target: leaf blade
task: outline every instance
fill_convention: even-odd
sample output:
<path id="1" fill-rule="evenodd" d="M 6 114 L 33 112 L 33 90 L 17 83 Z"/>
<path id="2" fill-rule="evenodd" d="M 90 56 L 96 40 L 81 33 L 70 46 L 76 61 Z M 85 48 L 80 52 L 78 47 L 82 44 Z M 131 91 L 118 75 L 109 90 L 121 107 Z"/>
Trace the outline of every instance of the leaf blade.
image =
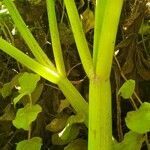
<path id="1" fill-rule="evenodd" d="M 36 121 L 37 116 L 42 110 L 41 106 L 37 104 L 35 105 L 30 106 L 30 104 L 28 104 L 23 108 L 19 109 L 15 118 L 13 121 L 13 125 L 17 128 L 19 129 L 21 128 L 25 130 L 29 130 L 31 122 L 32 123 L 35 119 Z"/>

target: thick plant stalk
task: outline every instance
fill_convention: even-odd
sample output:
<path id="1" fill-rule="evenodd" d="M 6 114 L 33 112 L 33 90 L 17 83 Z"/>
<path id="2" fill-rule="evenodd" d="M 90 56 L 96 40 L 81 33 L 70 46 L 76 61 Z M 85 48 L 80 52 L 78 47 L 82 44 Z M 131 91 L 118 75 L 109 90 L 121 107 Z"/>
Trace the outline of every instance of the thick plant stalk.
<path id="1" fill-rule="evenodd" d="M 90 91 L 89 95 L 90 99 L 89 108 L 89 131 L 88 146 L 88 150 L 111 150 L 112 144 L 112 129 L 111 124 L 112 126 L 111 119 L 111 93 L 109 80 L 107 81 L 100 81 L 100 79 L 98 78 L 96 78 L 90 82 Z"/>
<path id="2" fill-rule="evenodd" d="M 112 127 L 111 118 L 112 120 L 111 113 L 111 96 L 110 83 L 109 81 L 112 62 L 113 55 L 114 51 L 115 40 L 118 26 L 119 20 L 120 15 L 123 2 L 122 0 L 109 1 L 107 0 L 100 0 L 96 2 L 96 16 L 95 25 L 96 25 L 95 29 L 96 29 L 94 37 L 95 39 L 94 44 L 94 64 L 95 76 L 90 82 L 89 105 L 89 131 L 88 150 L 111 150 L 112 148 Z"/>
<path id="3" fill-rule="evenodd" d="M 76 8 L 74 0 L 64 0 L 64 1 L 69 18 L 71 25 L 73 33 L 77 47 L 80 57 L 83 67 L 88 77 L 90 78 L 94 76 L 94 72 L 93 63 L 90 52 L 88 47 L 88 43 L 87 42 L 83 31 L 82 24 L 77 11 L 77 8 Z"/>
<path id="4" fill-rule="evenodd" d="M 56 70 L 54 66 L 50 60 L 49 60 L 47 56 L 40 47 L 36 40 L 35 39 L 26 25 L 23 20 L 15 6 L 12 0 L 3 0 L 3 1 L 7 8 L 18 30 L 21 34 L 26 43 L 30 49 L 37 60 L 42 64 L 46 66 L 52 68 L 50 69 Z"/>
<path id="5" fill-rule="evenodd" d="M 55 0 L 48 0 L 46 1 L 47 3 L 47 10 L 48 14 L 49 26 L 51 37 L 52 44 L 53 50 L 56 66 L 58 73 L 62 75 L 62 76 L 66 76 L 65 67 L 63 59 L 62 51 L 60 41 L 58 29 L 57 24 L 55 9 Z"/>

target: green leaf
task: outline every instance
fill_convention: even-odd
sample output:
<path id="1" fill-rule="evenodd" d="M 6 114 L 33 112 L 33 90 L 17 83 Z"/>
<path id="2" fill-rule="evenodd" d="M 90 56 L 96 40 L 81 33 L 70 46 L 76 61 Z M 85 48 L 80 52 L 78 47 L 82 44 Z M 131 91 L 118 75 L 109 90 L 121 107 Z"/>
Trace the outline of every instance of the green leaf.
<path id="1" fill-rule="evenodd" d="M 39 137 L 33 137 L 32 139 L 28 140 L 24 140 L 18 143 L 17 142 L 17 146 L 16 150 L 30 150 L 28 149 L 33 150 L 41 150 L 42 143 L 42 139 Z"/>
<path id="2" fill-rule="evenodd" d="M 69 143 L 71 141 L 65 141 L 61 139 L 57 133 L 55 134 L 53 134 L 52 137 L 52 144 L 55 145 L 65 145 Z"/>
<path id="3" fill-rule="evenodd" d="M 21 88 L 19 91 L 20 95 L 16 96 L 13 101 L 14 103 L 15 106 L 17 102 L 18 103 L 23 97 L 24 96 L 32 93 L 36 88 L 37 83 L 40 79 L 40 76 L 36 74 L 30 73 L 25 72 L 19 79 L 19 83 Z"/>
<path id="4" fill-rule="evenodd" d="M 85 33 L 86 33 L 90 30 L 94 28 L 94 21 L 95 19 L 93 11 L 89 8 L 88 8 L 83 12 L 82 16 L 82 20 L 83 26 Z"/>
<path id="5" fill-rule="evenodd" d="M 22 97 L 26 95 L 28 93 L 24 92 L 26 93 L 22 93 L 18 95 L 18 96 L 13 99 L 14 105 L 15 107 L 16 105 L 22 98 Z"/>
<path id="6" fill-rule="evenodd" d="M 73 141 L 67 145 L 64 149 L 65 150 L 87 150 L 88 149 L 87 146 L 87 141 L 82 139 L 77 139 Z"/>
<path id="7" fill-rule="evenodd" d="M 150 20 L 145 20 L 142 24 L 139 31 L 139 34 L 145 35 L 149 35 L 150 33 L 150 23 L 149 25 Z"/>
<path id="8" fill-rule="evenodd" d="M 78 114 L 70 116 L 68 119 L 67 124 L 71 125 L 77 123 L 83 123 L 85 119 L 85 117 L 83 113 L 78 113 Z"/>
<path id="9" fill-rule="evenodd" d="M 9 83 L 4 84 L 3 88 L 1 89 L 1 93 L 3 97 L 4 98 L 5 98 L 11 94 L 11 91 L 12 89 L 10 85 L 10 81 Z"/>
<path id="10" fill-rule="evenodd" d="M 27 72 L 23 74 L 19 79 L 19 83 L 21 87 L 21 91 L 20 89 L 19 93 L 27 93 L 31 94 L 34 90 L 36 87 L 37 83 L 40 79 L 40 76 L 36 74 L 31 73 L 27 73 Z"/>
<path id="11" fill-rule="evenodd" d="M 135 81 L 131 79 L 129 80 L 127 80 L 121 87 L 118 92 L 118 96 L 119 94 L 125 99 L 127 99 L 131 97 L 134 91 L 135 87 Z"/>
<path id="12" fill-rule="evenodd" d="M 138 133 L 143 134 L 150 131 L 150 103 L 144 102 L 140 107 L 139 109 L 135 111 L 131 111 L 127 113 L 127 117 L 125 119 L 127 127 L 131 130 Z"/>
<path id="13" fill-rule="evenodd" d="M 80 128 L 78 125 L 71 125 L 71 127 L 68 123 L 67 125 L 58 135 L 61 139 L 68 142 L 68 143 L 73 140 L 78 136 Z"/>
<path id="14" fill-rule="evenodd" d="M 69 115 L 63 113 L 59 114 L 58 116 L 55 116 L 57 117 L 53 119 L 46 127 L 46 129 L 52 132 L 60 132 L 65 126 L 67 122 Z"/>
<path id="15" fill-rule="evenodd" d="M 25 107 L 18 110 L 15 118 L 13 121 L 13 125 L 17 128 L 19 129 L 22 128 L 25 130 L 29 130 L 30 126 L 31 123 L 35 120 L 36 120 L 38 113 L 40 113 L 42 110 L 41 106 L 37 104 L 35 105 L 30 106 L 30 104 L 27 104 Z"/>
<path id="16" fill-rule="evenodd" d="M 31 95 L 32 99 L 32 104 L 36 104 L 36 103 L 39 99 L 42 93 L 44 85 L 42 84 L 44 83 L 41 83 L 37 85 L 37 86 Z"/>
<path id="17" fill-rule="evenodd" d="M 7 83 L 3 85 L 3 86 L 0 91 L 3 97 L 4 98 L 5 98 L 11 94 L 12 90 L 15 86 L 16 85 L 18 84 L 18 79 L 22 74 L 23 73 L 18 73 L 20 74 L 15 75 L 10 82 Z"/>
<path id="18" fill-rule="evenodd" d="M 59 107 L 57 111 L 58 113 L 62 112 L 65 108 L 69 107 L 70 105 L 69 101 L 66 99 L 62 100 L 61 99 Z"/>
<path id="19" fill-rule="evenodd" d="M 42 84 L 38 84 L 35 89 L 32 93 L 31 96 L 32 104 L 36 104 L 36 103 L 40 97 L 41 94 L 43 90 L 43 84 L 41 83 Z M 28 103 L 29 103 L 30 99 L 30 98 L 27 92 L 23 93 L 22 93 L 18 95 L 18 96 L 14 98 L 13 103 L 14 101 L 14 105 L 16 105 L 16 103 L 18 103 L 21 99 L 21 101 L 24 106 Z"/>
<path id="20" fill-rule="evenodd" d="M 78 123 L 80 123 L 84 122 L 85 116 L 81 113 L 76 114 L 78 115 L 73 115 L 69 117 L 66 125 L 64 129 L 58 134 L 59 136 L 62 140 L 66 140 L 75 139 L 77 136 L 79 132 L 79 126 L 75 125 Z"/>
<path id="21" fill-rule="evenodd" d="M 114 146 L 113 150 L 141 150 L 142 144 L 143 143 L 145 138 L 144 139 L 144 135 L 140 134 L 130 131 L 129 132 L 125 134 L 124 139 L 121 143 L 114 144 Z"/>
<path id="22" fill-rule="evenodd" d="M 59 137 L 61 136 L 59 134 L 61 133 L 57 134 L 59 133 L 55 134 L 53 134 L 52 137 L 52 144 L 55 145 L 65 145 L 69 143 L 77 137 L 79 133 L 79 126 L 75 125 L 71 127 L 69 131 L 70 131 L 70 133 L 68 132 L 69 133 L 65 132 L 64 136 L 63 134 L 63 139 Z"/>

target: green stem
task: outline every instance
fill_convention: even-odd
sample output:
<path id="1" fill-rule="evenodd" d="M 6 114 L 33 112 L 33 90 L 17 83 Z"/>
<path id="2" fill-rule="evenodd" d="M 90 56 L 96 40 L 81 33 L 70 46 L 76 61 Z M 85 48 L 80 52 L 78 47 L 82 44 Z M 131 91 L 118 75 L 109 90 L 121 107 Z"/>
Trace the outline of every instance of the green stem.
<path id="1" fill-rule="evenodd" d="M 89 105 L 89 135 L 88 150 L 111 150 L 112 148 L 112 133 L 111 112 L 111 94 L 110 83 L 109 81 L 113 55 L 114 51 L 115 40 L 118 26 L 119 20 L 120 15 L 123 2 L 122 0 L 116 0 L 112 2 L 108 1 L 100 0 L 102 1 L 97 1 L 96 8 L 96 26 L 94 38 L 94 62 L 95 76 L 94 78 L 90 80 Z"/>
<path id="2" fill-rule="evenodd" d="M 80 113 L 80 112 L 84 114 L 85 116 L 85 120 L 84 122 L 87 127 L 88 127 L 88 104 L 80 94 L 77 90 L 67 78 L 62 78 L 58 84 L 59 87 L 63 93 L 69 101 L 71 105 L 72 105 L 76 112 Z"/>
<path id="3" fill-rule="evenodd" d="M 69 101 L 71 105 L 72 105 L 75 110 L 75 111 L 80 113 L 80 112 L 84 113 L 85 117 L 85 121 L 84 121 L 86 126 L 88 127 L 88 104 L 80 94 L 77 90 L 67 78 L 63 78 L 58 84 L 59 88 L 61 89 L 63 93 Z"/>
<path id="4" fill-rule="evenodd" d="M 102 27 L 102 25 L 104 17 L 103 17 L 105 10 L 107 0 L 98 0 L 96 5 L 95 16 L 95 20 L 94 35 L 94 43 L 93 50 L 94 48 L 93 55 L 93 61 L 94 69 L 95 69 L 97 61 L 98 57 L 97 59 L 98 54 L 97 56 L 98 53 L 99 39 Z"/>
<path id="5" fill-rule="evenodd" d="M 28 132 L 28 140 L 32 139 L 31 138 L 32 125 L 32 124 L 31 122 Z M 27 95 L 29 96 L 29 102 L 31 108 L 32 106 L 32 98 L 31 94 Z"/>
<path id="6" fill-rule="evenodd" d="M 16 48 L 6 41 L 1 38 L 0 39 L 0 49 L 2 50 L 9 55 L 27 67 L 33 71 L 40 75 L 44 78 L 48 80 L 53 83 L 57 84 L 60 79 L 59 75 L 54 71 L 50 69 L 49 68 L 42 65 L 25 54 Z"/>
<path id="7" fill-rule="evenodd" d="M 89 103 L 89 133 L 88 146 L 88 150 L 111 150 L 112 146 L 112 132 L 111 113 L 111 96 L 110 83 L 107 79 L 107 81 L 100 81 L 99 79 L 95 79 L 90 82 L 90 89 L 89 98 L 90 96 Z"/>
<path id="8" fill-rule="evenodd" d="M 60 41 L 58 29 L 57 24 L 55 9 L 55 0 L 48 0 L 46 1 L 47 3 L 47 9 L 49 22 L 49 26 L 51 35 L 51 38 L 53 50 L 56 66 L 56 67 L 58 71 L 58 73 L 59 73 L 64 76 L 66 75 L 64 62 L 63 59 L 62 51 Z"/>
<path id="9" fill-rule="evenodd" d="M 116 0 L 112 2 L 108 1 L 106 2 L 105 11 L 103 17 L 103 22 L 101 26 L 101 30 L 99 34 L 98 46 L 97 60 L 96 65 L 96 74 L 100 76 L 102 81 L 103 80 L 109 78 L 111 69 L 112 61 L 114 50 L 116 35 L 118 27 L 119 20 L 122 7 L 123 1 L 124 0 Z M 97 9 L 102 9 L 100 8 L 105 6 L 97 5 Z M 100 21 L 101 20 L 97 17 L 95 18 L 97 18 L 96 22 Z"/>
<path id="10" fill-rule="evenodd" d="M 72 28 L 72 29 L 76 43 L 80 57 L 82 64 L 86 73 L 89 78 L 92 78 L 94 74 L 93 63 L 90 52 L 88 47 L 88 43 L 87 42 L 82 28 L 82 24 L 77 11 L 77 8 L 76 8 L 74 0 L 64 0 L 64 1 L 67 11 Z"/>
<path id="11" fill-rule="evenodd" d="M 4 2 L 9 12 L 9 13 L 11 16 L 18 30 L 21 34 L 23 38 L 32 52 L 33 54 L 40 63 L 46 66 L 51 68 L 52 70 L 56 70 L 54 66 L 40 47 L 35 39 L 26 25 L 23 20 L 15 6 L 12 0 L 4 0 Z"/>

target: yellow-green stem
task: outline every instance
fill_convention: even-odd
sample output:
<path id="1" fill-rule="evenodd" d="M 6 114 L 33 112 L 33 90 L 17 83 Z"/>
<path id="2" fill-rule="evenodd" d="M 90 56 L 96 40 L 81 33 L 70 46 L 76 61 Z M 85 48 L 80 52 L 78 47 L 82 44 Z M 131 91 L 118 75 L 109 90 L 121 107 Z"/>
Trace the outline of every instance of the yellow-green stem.
<path id="1" fill-rule="evenodd" d="M 89 131 L 88 146 L 88 150 L 111 150 L 112 146 L 112 132 L 111 113 L 111 95 L 110 84 L 109 80 L 103 81 L 97 78 L 94 78 L 90 83 L 90 87 L 89 98 L 90 96 L 89 103 Z"/>
<path id="2" fill-rule="evenodd" d="M 110 83 L 109 81 L 113 55 L 116 36 L 119 20 L 120 15 L 123 2 L 123 0 L 116 0 L 112 1 L 106 0 L 100 0 L 96 2 L 95 32 L 94 33 L 94 58 L 93 58 L 95 74 L 95 78 L 91 79 L 90 81 L 89 104 L 89 133 L 88 150 L 111 150 L 112 148 L 112 139 L 111 106 L 111 96 Z"/>
<path id="3" fill-rule="evenodd" d="M 75 110 L 75 111 L 80 113 L 81 111 L 85 116 L 85 120 L 84 122 L 87 127 L 88 127 L 88 104 L 80 94 L 77 90 L 67 78 L 61 78 L 63 79 L 59 81 L 58 85 L 60 89 L 61 89 L 63 93 L 69 101 L 71 105 L 72 105 Z"/>
<path id="4" fill-rule="evenodd" d="M 94 74 L 93 62 L 91 56 L 90 51 L 88 47 L 88 43 L 87 42 L 83 31 L 82 24 L 77 11 L 77 8 L 76 8 L 74 0 L 64 0 L 65 6 L 66 6 L 67 14 L 68 14 L 72 29 L 73 33 L 76 43 L 80 57 L 83 67 L 86 73 L 89 78 L 92 78 Z"/>
<path id="5" fill-rule="evenodd" d="M 96 75 L 100 76 L 101 80 L 106 80 L 104 79 L 109 78 L 111 69 L 112 61 L 114 50 L 115 43 L 118 26 L 121 10 L 122 8 L 123 0 L 119 0 L 109 1 L 107 0 L 104 12 L 101 28 L 98 42 L 98 48 L 96 66 L 93 67 L 96 67 Z M 100 7 L 104 7 L 105 6 L 97 5 L 97 9 L 100 9 Z M 100 17 L 99 19 L 98 17 L 96 21 L 101 21 Z M 95 52 L 95 49 L 94 50 Z"/>
<path id="6" fill-rule="evenodd" d="M 103 21 L 104 17 L 102 16 L 104 16 L 106 4 L 108 0 L 98 0 L 96 3 L 95 18 L 96 22 L 95 20 L 94 35 L 94 41 L 93 50 L 94 48 L 93 55 L 93 64 L 95 68 L 97 62 L 98 56 L 97 58 L 98 54 L 97 56 L 98 53 L 99 39 L 102 28 Z"/>
<path id="7" fill-rule="evenodd" d="M 58 30 L 56 17 L 55 6 L 55 0 L 49 0 L 45 1 L 47 2 L 47 10 L 48 14 L 49 24 L 50 31 L 52 44 L 54 56 L 57 70 L 58 70 L 58 73 L 64 76 L 66 75 L 64 62 L 63 59 L 62 51 L 60 41 L 59 34 Z"/>
<path id="8" fill-rule="evenodd" d="M 60 77 L 57 72 L 54 71 L 49 68 L 44 66 L 38 62 L 34 60 L 22 52 L 18 49 L 13 46 L 9 43 L 1 38 L 0 39 L 0 49 L 2 50 L 9 55 L 21 63 L 25 66 L 27 67 L 36 73 L 40 75 L 51 82 L 57 84 L 60 79 Z"/>

